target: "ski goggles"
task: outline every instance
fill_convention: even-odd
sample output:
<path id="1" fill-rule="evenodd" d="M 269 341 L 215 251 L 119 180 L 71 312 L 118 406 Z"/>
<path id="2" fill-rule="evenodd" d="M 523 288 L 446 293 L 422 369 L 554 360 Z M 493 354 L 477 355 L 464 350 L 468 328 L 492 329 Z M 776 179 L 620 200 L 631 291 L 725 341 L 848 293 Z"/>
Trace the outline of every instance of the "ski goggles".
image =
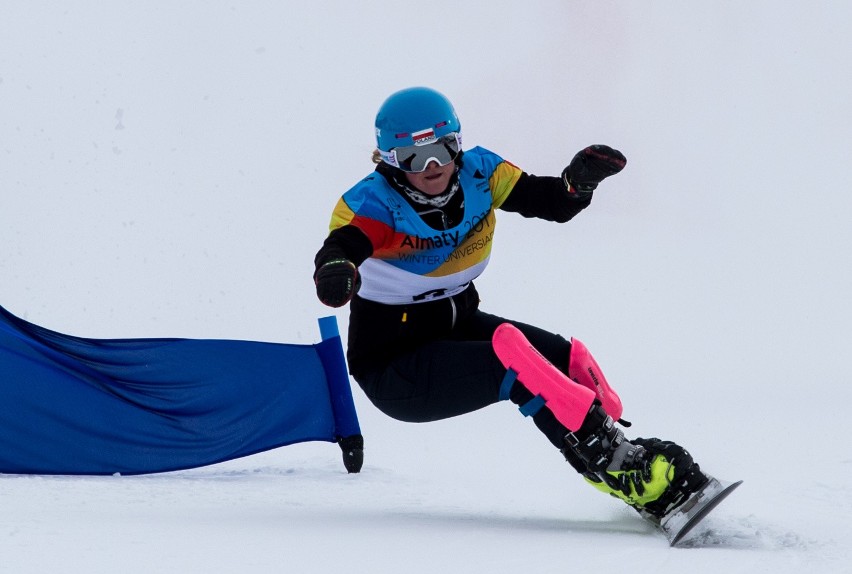
<path id="1" fill-rule="evenodd" d="M 405 172 L 418 173 L 425 171 L 429 163 L 436 162 L 441 166 L 445 166 L 455 160 L 461 149 L 461 135 L 457 132 L 451 132 L 428 143 L 397 147 L 387 151 L 379 150 L 381 158 L 384 162 Z"/>

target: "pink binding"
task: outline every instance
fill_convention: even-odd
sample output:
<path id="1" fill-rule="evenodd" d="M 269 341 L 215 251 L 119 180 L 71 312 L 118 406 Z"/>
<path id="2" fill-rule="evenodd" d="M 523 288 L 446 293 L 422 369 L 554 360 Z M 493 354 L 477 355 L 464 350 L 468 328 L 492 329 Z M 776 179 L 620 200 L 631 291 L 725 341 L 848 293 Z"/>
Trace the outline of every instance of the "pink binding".
<path id="1" fill-rule="evenodd" d="M 622 404 L 619 397 L 609 385 L 599 366 L 585 345 L 579 340 L 572 337 L 568 371 L 569 378 L 594 392 L 607 414 L 615 420 L 620 420 L 623 410 Z"/>
<path id="2" fill-rule="evenodd" d="M 534 395 L 540 395 L 545 401 L 546 405 L 558 420 L 571 431 L 579 430 L 595 398 L 594 390 L 574 383 L 540 354 L 517 328 L 506 322 L 497 328 L 491 341 L 497 356 L 505 367 L 517 373 L 517 380 Z"/>

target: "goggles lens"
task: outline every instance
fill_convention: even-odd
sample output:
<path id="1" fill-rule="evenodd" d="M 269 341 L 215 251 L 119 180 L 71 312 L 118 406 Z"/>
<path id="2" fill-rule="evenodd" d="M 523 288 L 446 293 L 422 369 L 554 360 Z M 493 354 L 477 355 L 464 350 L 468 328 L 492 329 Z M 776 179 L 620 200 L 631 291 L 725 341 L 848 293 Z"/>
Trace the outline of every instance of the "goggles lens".
<path id="1" fill-rule="evenodd" d="M 383 161 L 406 172 L 415 173 L 423 172 L 431 161 L 435 161 L 441 166 L 445 166 L 455 160 L 461 148 L 461 138 L 458 132 L 452 132 L 426 144 L 398 147 L 387 152 L 380 150 L 380 154 Z"/>

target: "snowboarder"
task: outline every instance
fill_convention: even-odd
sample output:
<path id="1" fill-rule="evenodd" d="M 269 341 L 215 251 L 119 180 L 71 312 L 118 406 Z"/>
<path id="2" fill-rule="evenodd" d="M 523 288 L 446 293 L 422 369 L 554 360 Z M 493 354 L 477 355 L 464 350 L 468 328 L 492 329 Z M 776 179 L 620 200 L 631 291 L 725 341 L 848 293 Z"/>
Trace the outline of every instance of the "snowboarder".
<path id="1" fill-rule="evenodd" d="M 473 283 L 489 262 L 497 209 L 555 222 L 567 222 L 588 206 L 599 183 L 626 167 L 625 155 L 606 145 L 591 145 L 577 153 L 559 177 L 531 175 L 480 146 L 463 151 L 460 122 L 449 99 L 433 89 L 417 87 L 394 92 L 380 107 L 375 122 L 377 148 L 373 154 L 374 171 L 342 195 L 333 212 L 329 234 L 315 258 L 314 279 L 319 300 L 334 308 L 350 303 L 347 360 L 351 374 L 375 406 L 394 419 L 411 422 L 432 421 L 467 413 L 507 398 L 516 404 L 587 481 L 600 490 L 618 497 L 648 517 L 661 518 L 709 481 L 689 453 L 673 442 L 639 438 L 628 441 L 616 423 L 622 415 L 622 404 L 585 345 L 539 328 L 483 312 Z"/>

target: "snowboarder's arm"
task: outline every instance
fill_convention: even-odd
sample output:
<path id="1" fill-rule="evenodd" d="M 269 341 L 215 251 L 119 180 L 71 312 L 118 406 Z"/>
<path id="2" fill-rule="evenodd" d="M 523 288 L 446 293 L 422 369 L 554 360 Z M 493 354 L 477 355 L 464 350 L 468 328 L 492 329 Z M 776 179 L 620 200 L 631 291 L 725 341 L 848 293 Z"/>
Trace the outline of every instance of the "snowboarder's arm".
<path id="1" fill-rule="evenodd" d="M 602 180 L 621 171 L 626 164 L 626 159 L 622 153 L 606 145 L 594 145 L 585 148 L 576 154 L 569 165 L 564 169 L 561 177 L 536 176 L 531 174 L 523 173 L 506 199 L 500 207 L 505 210 L 519 213 L 525 217 L 535 217 L 551 221 L 562 222 L 568 221 L 590 204 L 593 192 Z"/>
<path id="2" fill-rule="evenodd" d="M 362 230 L 354 225 L 349 224 L 332 230 L 315 257 L 315 264 L 316 268 L 331 260 L 343 258 L 353 262 L 356 267 L 373 254 L 373 244 Z"/>
<path id="3" fill-rule="evenodd" d="M 545 176 L 537 176 L 527 173 L 523 173 L 500 208 L 506 211 L 515 212 L 525 217 L 536 218 L 563 223 L 571 219 L 590 204 L 592 197 L 592 192 L 569 192 L 561 177 Z"/>

